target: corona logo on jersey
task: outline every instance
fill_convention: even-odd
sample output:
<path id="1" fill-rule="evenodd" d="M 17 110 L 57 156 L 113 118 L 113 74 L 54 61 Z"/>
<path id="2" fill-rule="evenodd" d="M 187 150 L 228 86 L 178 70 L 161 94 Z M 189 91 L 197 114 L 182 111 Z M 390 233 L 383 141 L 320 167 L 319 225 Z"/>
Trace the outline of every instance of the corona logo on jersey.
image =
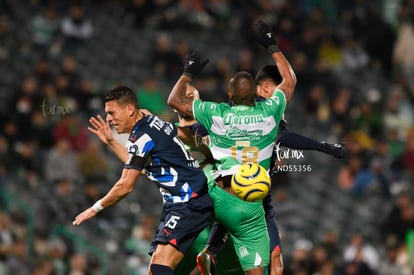
<path id="1" fill-rule="evenodd" d="M 271 181 L 266 169 L 259 165 L 250 163 L 241 165 L 236 172 L 232 175 L 231 185 L 233 190 L 236 195 L 243 200 L 251 202 L 255 201 L 259 201 L 263 199 L 269 192 L 271 187 Z"/>

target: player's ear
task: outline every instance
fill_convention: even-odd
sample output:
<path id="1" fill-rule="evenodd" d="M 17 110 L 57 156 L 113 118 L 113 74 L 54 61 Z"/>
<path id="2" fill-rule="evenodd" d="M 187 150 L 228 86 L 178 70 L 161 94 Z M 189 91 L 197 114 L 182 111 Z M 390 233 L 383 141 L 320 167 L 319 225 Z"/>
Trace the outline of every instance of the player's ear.
<path id="1" fill-rule="evenodd" d="M 272 86 L 271 82 L 267 81 L 264 83 L 265 93 L 271 95 L 273 93 Z"/>
<path id="2" fill-rule="evenodd" d="M 135 110 L 136 111 L 134 106 L 132 104 L 128 104 L 127 107 L 127 112 L 130 117 L 131 117 L 135 114 Z"/>
<path id="3" fill-rule="evenodd" d="M 264 81 L 262 85 L 262 90 L 263 88 L 266 92 L 269 87 L 269 82 L 268 81 Z"/>
<path id="4" fill-rule="evenodd" d="M 231 102 L 232 98 L 232 94 L 229 90 L 227 93 L 229 101 L 230 100 Z"/>

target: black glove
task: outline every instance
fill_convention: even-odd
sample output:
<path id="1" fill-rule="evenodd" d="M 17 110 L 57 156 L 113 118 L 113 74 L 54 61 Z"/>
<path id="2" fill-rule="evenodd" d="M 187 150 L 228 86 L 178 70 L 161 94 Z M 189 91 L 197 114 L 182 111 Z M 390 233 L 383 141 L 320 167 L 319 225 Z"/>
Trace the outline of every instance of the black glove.
<path id="1" fill-rule="evenodd" d="M 186 56 L 185 61 L 183 75 L 185 75 L 191 78 L 192 78 L 202 71 L 203 69 L 209 61 L 208 59 L 206 60 L 202 60 L 200 59 L 202 58 L 195 53 L 193 52 Z"/>
<path id="2" fill-rule="evenodd" d="M 333 155 L 334 157 L 339 159 L 343 158 L 348 154 L 344 145 L 338 143 L 334 144 L 331 144 L 324 141 L 320 141 L 318 144 L 318 150 L 325 153 Z"/>
<path id="3" fill-rule="evenodd" d="M 260 44 L 271 54 L 280 51 L 280 50 L 275 40 L 274 36 L 272 32 L 272 28 L 264 22 L 260 20 L 256 23 L 256 28 L 257 38 Z"/>

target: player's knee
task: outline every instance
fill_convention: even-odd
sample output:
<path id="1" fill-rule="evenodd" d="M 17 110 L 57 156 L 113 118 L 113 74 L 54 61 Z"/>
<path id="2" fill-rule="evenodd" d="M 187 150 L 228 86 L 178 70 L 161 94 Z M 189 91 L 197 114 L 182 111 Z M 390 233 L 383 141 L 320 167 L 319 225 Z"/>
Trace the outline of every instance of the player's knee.
<path id="1" fill-rule="evenodd" d="M 163 265 L 156 264 L 152 264 L 151 263 L 150 268 L 152 275 L 172 275 L 174 274 L 173 269 L 170 268 L 170 267 Z"/>

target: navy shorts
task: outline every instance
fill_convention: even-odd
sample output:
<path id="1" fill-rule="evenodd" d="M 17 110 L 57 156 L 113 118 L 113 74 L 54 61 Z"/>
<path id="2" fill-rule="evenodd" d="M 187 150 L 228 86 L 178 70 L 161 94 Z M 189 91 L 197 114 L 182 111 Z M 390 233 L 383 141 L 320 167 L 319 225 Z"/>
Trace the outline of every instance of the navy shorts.
<path id="1" fill-rule="evenodd" d="M 208 193 L 204 193 L 186 203 L 175 203 L 167 202 L 164 204 L 160 223 L 153 240 L 149 254 L 151 255 L 156 249 L 157 243 L 170 244 L 177 248 L 179 251 L 185 254 L 201 231 L 202 231 L 209 225 L 213 218 L 214 214 L 214 209 L 213 202 Z"/>
<path id="2" fill-rule="evenodd" d="M 272 203 L 271 193 L 269 193 L 263 200 L 263 205 L 265 212 L 267 227 L 270 240 L 270 247 L 271 251 L 278 249 L 282 250 L 282 246 L 280 236 L 280 234 L 277 223 L 274 213 Z"/>

